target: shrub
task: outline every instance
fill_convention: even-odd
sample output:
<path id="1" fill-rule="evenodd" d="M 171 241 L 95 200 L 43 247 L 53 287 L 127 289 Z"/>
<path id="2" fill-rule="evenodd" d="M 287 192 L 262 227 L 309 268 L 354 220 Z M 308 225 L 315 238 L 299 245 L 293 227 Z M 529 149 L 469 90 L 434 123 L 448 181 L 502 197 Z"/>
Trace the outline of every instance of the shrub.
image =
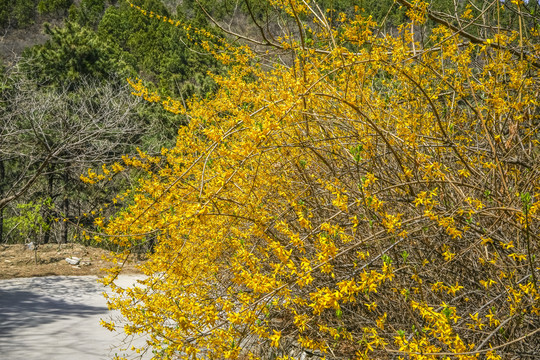
<path id="1" fill-rule="evenodd" d="M 413 42 L 415 28 L 433 14 L 424 1 L 402 2 L 412 23 L 401 24 L 398 37 L 379 34 L 376 23 L 359 13 L 341 16 L 332 29 L 316 9 L 292 0 L 281 7 L 299 27 L 295 36 L 275 37 L 275 48 L 290 55 L 290 61 L 274 62 L 269 69 L 263 58 L 246 46 L 223 45 L 207 49 L 232 68 L 227 75 L 213 77 L 221 89 L 210 98 L 194 98 L 186 104 L 151 93 L 139 82 L 132 82 L 136 94 L 190 118 L 189 125 L 179 129 L 176 146 L 163 150 L 160 157 L 145 155 L 125 160 L 126 165 L 142 168 L 148 173 L 136 190 L 124 195 L 133 198 L 133 205 L 116 216 L 107 226 L 107 236 L 128 250 L 117 257 L 120 263 L 130 254 L 130 248 L 151 236 L 156 242 L 148 261 L 140 268 L 148 277 L 138 286 L 124 290 L 116 287 L 117 296 L 109 298 L 111 307 L 120 309 L 127 318 L 126 334 L 146 333 L 157 358 L 257 358 L 315 356 L 330 358 L 499 359 L 539 352 L 540 296 L 538 289 L 538 190 L 539 59 L 538 34 L 492 28 L 482 39 L 439 18 L 426 43 Z M 468 8 L 458 18 L 466 22 L 472 15 Z M 113 278 L 120 267 L 110 270 Z"/>

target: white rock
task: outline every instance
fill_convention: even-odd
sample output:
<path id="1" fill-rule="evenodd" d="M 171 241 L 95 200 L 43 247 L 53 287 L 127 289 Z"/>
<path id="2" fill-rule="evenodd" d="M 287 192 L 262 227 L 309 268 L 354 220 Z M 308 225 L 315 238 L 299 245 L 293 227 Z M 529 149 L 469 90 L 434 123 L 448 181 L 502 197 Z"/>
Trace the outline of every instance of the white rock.
<path id="1" fill-rule="evenodd" d="M 68 258 L 64 259 L 67 260 L 65 261 L 72 265 L 76 265 L 79 264 L 79 263 L 81 259 L 76 257 L 70 257 L 72 258 Z"/>

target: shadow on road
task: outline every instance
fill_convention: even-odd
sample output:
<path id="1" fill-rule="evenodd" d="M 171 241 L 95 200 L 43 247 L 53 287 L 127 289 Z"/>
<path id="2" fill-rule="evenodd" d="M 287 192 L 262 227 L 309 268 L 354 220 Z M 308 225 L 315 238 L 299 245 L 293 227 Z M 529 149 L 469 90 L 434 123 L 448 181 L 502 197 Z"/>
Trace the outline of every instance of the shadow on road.
<path id="1" fill-rule="evenodd" d="M 0 280 L 0 360 L 105 360 L 113 358 L 115 354 L 123 355 L 126 350 L 132 346 L 144 346 L 146 342 L 144 335 L 134 338 L 126 337 L 122 330 L 123 320 L 118 312 L 108 310 L 103 293 L 106 289 L 102 284 L 98 283 L 96 276 L 52 276 L 46 277 Z M 132 286 L 141 276 L 120 276 L 115 283 L 119 286 Z M 119 332 L 111 332 L 100 325 L 100 319 L 113 320 L 119 328 Z M 153 355 L 146 353 L 140 359 L 148 359 Z"/>
<path id="2" fill-rule="evenodd" d="M 18 329 L 27 328 L 34 328 L 41 325 L 70 318 L 81 318 L 108 313 L 104 298 L 99 298 L 102 289 L 95 279 L 86 277 L 76 278 L 70 278 L 68 282 L 64 277 L 46 277 L 21 280 L 16 279 L 0 282 L 0 336 L 5 337 L 12 333 L 16 337 Z"/>

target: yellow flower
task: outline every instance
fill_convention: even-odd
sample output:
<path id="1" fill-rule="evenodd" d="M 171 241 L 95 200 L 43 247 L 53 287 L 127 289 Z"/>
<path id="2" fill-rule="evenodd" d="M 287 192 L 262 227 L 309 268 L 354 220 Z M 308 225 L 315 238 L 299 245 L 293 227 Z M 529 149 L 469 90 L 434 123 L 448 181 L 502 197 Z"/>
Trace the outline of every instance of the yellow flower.
<path id="1" fill-rule="evenodd" d="M 271 346 L 274 347 L 279 347 L 279 343 L 281 336 L 281 331 L 279 331 L 273 330 L 273 336 L 272 334 L 269 338 L 271 341 Z"/>

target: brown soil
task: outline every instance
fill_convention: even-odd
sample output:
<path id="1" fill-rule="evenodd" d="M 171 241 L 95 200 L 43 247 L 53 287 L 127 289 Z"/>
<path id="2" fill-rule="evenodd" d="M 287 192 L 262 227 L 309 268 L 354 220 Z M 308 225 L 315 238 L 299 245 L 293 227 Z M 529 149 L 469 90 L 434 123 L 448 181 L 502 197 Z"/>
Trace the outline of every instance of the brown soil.
<path id="1" fill-rule="evenodd" d="M 32 250 L 28 250 L 26 246 L 21 244 L 14 245 L 0 245 L 0 279 L 58 275 L 93 275 L 102 276 L 106 274 L 103 270 L 111 265 L 102 258 L 110 252 L 103 249 L 83 246 L 78 244 L 68 244 L 62 245 L 56 244 L 40 245 L 37 251 Z M 137 262 L 128 262 L 123 269 L 123 273 L 137 273 Z M 71 265 L 64 259 L 72 257 L 76 257 L 81 259 L 79 265 Z"/>

